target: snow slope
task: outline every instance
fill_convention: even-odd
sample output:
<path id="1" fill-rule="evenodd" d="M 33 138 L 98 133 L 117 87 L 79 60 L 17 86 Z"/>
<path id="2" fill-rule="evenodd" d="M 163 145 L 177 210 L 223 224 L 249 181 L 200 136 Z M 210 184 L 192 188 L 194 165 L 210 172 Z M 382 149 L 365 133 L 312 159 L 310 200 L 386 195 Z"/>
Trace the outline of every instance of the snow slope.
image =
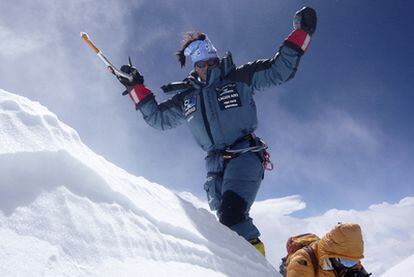
<path id="1" fill-rule="evenodd" d="M 414 254 L 412 255 L 393 267 L 389 269 L 386 273 L 381 276 L 383 277 L 390 277 L 405 276 L 409 276 L 413 275 L 414 271 Z"/>
<path id="2" fill-rule="evenodd" d="M 212 214 L 203 209 L 198 209 L 166 188 L 130 174 L 107 161 L 93 152 L 82 143 L 76 131 L 59 121 L 56 116 L 39 104 L 0 89 L 0 271 L 0 276 L 275 276 L 274 270 L 258 252 L 242 239 L 217 222 Z"/>

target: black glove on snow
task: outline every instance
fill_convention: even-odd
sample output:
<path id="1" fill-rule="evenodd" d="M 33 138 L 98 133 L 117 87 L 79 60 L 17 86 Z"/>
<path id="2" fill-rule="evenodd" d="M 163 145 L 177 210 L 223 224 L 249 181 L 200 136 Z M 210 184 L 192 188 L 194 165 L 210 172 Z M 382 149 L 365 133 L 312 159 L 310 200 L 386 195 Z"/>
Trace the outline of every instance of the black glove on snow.
<path id="1" fill-rule="evenodd" d="M 133 77 L 132 81 L 130 81 L 127 79 L 121 76 L 117 76 L 118 80 L 129 90 L 134 86 L 139 84 L 143 84 L 144 82 L 144 78 L 139 72 L 136 68 L 130 65 L 122 65 L 120 69 L 121 71 L 126 73 L 132 76 Z"/>
<path id="2" fill-rule="evenodd" d="M 317 23 L 317 16 L 316 12 L 313 8 L 309 7 L 303 7 L 303 8 L 296 12 L 295 16 L 294 17 L 293 26 L 295 30 L 300 29 L 304 30 L 305 31 L 311 36 L 312 36 L 316 29 Z"/>

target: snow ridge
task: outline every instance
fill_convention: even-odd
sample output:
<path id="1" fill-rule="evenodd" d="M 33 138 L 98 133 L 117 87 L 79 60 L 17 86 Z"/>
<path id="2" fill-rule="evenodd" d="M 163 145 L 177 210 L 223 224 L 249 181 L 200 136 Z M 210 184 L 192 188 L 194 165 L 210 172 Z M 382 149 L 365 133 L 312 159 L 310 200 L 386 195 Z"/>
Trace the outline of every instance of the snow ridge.
<path id="1" fill-rule="evenodd" d="M 19 96 L 0 90 L 0 185 L 0 232 L 2 239 L 0 243 L 0 276 L 219 276 L 275 276 L 274 269 L 245 241 L 217 222 L 214 216 L 204 209 L 199 209 L 162 186 L 150 182 L 141 177 L 136 177 L 117 167 L 94 153 L 82 143 L 76 131 L 59 121 L 57 117 L 40 104 Z"/>

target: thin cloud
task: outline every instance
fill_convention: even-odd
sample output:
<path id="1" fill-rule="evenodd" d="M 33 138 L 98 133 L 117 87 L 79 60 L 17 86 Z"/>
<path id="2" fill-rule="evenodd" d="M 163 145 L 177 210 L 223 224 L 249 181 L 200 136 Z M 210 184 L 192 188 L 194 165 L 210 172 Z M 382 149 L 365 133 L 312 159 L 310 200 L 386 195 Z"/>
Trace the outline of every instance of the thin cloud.
<path id="1" fill-rule="evenodd" d="M 26 34 L 22 36 L 20 33 L 16 32 L 12 29 L 5 26 L 0 26 L 0 55 L 4 58 L 13 59 L 42 47 L 46 44 L 46 39 L 42 35 L 32 34 Z"/>

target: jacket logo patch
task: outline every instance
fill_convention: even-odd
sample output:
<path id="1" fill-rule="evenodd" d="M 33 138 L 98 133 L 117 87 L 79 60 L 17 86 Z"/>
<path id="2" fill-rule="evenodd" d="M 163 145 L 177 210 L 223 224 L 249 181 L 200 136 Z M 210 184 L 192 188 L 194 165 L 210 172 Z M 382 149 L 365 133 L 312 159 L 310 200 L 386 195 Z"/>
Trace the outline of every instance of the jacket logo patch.
<path id="1" fill-rule="evenodd" d="M 184 100 L 184 116 L 187 117 L 191 114 L 195 112 L 197 108 L 197 96 L 195 95 L 192 96 Z"/>
<path id="2" fill-rule="evenodd" d="M 234 83 L 230 83 L 218 88 L 216 88 L 217 94 L 217 99 L 221 110 L 225 110 L 233 108 L 241 107 L 242 106 L 240 96 L 238 91 L 237 90 L 237 85 Z"/>

